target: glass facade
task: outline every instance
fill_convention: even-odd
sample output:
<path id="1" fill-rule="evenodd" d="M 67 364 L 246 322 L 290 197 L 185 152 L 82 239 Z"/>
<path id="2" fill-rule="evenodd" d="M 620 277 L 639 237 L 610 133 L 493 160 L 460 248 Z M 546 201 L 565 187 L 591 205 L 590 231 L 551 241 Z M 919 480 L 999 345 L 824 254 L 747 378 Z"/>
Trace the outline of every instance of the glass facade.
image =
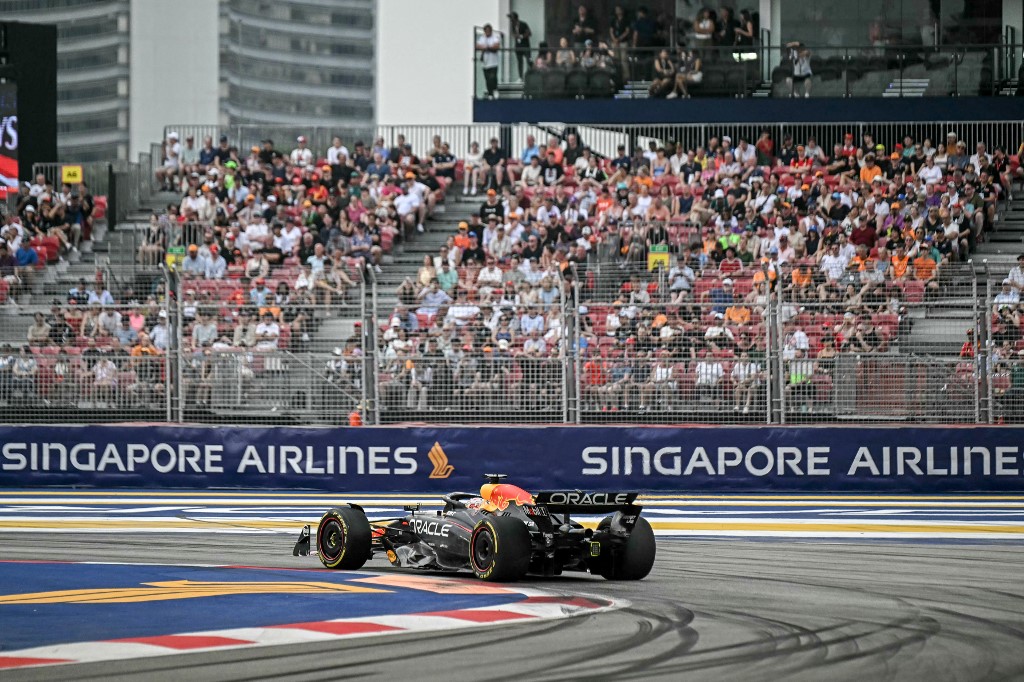
<path id="1" fill-rule="evenodd" d="M 809 45 L 833 47 L 863 46 L 879 49 L 897 45 L 990 45 L 998 42 L 1002 25 L 1002 0 L 817 0 L 811 3 L 800 0 L 779 0 L 782 42 L 799 41 Z"/>
<path id="2" fill-rule="evenodd" d="M 59 160 L 72 161 L 110 160 L 123 157 L 127 153 L 128 143 L 127 115 L 118 112 L 127 108 L 127 102 L 119 92 L 119 82 L 127 82 L 129 71 L 127 59 L 129 41 L 128 26 L 129 0 L 0 0 L 0 16 L 6 20 L 56 25 L 58 34 L 58 85 L 57 99 Z M 86 102 L 93 106 L 81 107 Z"/>
<path id="3" fill-rule="evenodd" d="M 284 116 L 316 120 L 323 125 L 339 125 L 343 130 L 358 121 L 361 128 L 371 123 L 374 116 L 374 56 L 375 52 L 374 5 L 373 0 L 345 0 L 329 3 L 293 0 L 222 0 L 221 11 L 226 20 L 226 30 L 221 40 L 222 124 L 280 122 Z"/>

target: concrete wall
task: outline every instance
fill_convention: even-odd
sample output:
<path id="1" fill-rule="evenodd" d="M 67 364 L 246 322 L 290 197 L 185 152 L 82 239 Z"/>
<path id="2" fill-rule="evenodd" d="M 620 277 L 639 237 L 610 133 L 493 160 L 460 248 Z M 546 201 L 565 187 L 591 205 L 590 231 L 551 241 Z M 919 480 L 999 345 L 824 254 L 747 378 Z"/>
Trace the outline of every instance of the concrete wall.
<path id="1" fill-rule="evenodd" d="M 130 141 L 129 158 L 134 160 L 139 152 L 148 150 L 150 144 L 161 139 L 163 128 L 166 124 L 208 124 L 218 120 L 218 3 L 208 0 L 176 0 L 172 2 L 155 2 L 151 0 L 132 0 L 130 12 L 131 33 L 129 90 L 130 104 L 129 136 Z"/>
<path id="2" fill-rule="evenodd" d="M 489 23 L 497 30 L 507 31 L 509 0 L 387 0 L 377 5 L 377 123 L 385 125 L 404 124 L 467 124 L 473 121 L 474 54 L 473 43 L 473 27 Z"/>

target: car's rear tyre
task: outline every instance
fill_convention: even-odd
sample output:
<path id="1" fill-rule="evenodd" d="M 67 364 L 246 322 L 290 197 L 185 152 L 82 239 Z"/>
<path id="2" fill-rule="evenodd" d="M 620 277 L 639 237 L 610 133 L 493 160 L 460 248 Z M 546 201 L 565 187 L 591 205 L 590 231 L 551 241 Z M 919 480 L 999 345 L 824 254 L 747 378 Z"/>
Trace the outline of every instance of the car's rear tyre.
<path id="1" fill-rule="evenodd" d="M 469 551 L 470 565 L 476 576 L 484 581 L 503 582 L 516 581 L 523 577 L 528 570 L 531 553 L 531 541 L 529 531 L 521 521 L 510 517 L 495 516 L 483 519 L 477 523 L 471 536 Z"/>
<path id="2" fill-rule="evenodd" d="M 656 544 L 653 530 L 645 518 L 639 517 L 627 541 L 615 551 L 603 557 L 597 568 L 601 576 L 610 580 L 640 580 L 647 576 L 653 567 L 656 554 Z M 602 530 L 610 526 L 610 516 L 600 523 L 598 529 Z"/>
<path id="3" fill-rule="evenodd" d="M 325 567 L 333 569 L 357 569 L 362 567 L 371 556 L 371 528 L 363 511 L 351 508 L 332 508 L 324 514 L 318 525 L 316 539 L 316 546 L 319 557 Z"/>

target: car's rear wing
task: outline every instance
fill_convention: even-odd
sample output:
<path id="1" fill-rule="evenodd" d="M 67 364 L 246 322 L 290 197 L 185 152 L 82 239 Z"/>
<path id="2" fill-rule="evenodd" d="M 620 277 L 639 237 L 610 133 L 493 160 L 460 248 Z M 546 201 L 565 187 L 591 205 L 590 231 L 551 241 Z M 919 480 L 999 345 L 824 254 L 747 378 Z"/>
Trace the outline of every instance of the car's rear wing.
<path id="1" fill-rule="evenodd" d="M 575 490 L 564 490 L 560 491 L 542 491 L 534 494 L 534 504 L 544 506 L 555 513 L 590 514 L 601 514 L 622 511 L 636 513 L 640 512 L 640 507 L 634 504 L 639 492 L 591 492 Z"/>

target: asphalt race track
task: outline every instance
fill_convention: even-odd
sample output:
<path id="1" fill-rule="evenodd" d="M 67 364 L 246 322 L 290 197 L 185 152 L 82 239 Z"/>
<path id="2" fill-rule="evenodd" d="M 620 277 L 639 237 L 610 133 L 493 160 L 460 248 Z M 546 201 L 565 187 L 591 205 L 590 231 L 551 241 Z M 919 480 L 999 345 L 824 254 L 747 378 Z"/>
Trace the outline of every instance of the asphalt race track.
<path id="1" fill-rule="evenodd" d="M 659 538 L 658 558 L 651 576 L 639 583 L 613 583 L 589 576 L 527 581 L 526 585 L 557 593 L 597 595 L 627 600 L 630 605 L 622 609 L 558 620 L 465 629 L 441 633 L 405 634 L 82 664 L 3 670 L 4 682 L 26 680 L 128 678 L 177 681 L 282 679 L 551 680 L 1024 680 L 1024 546 L 1020 542 L 773 540 Z M 283 534 L 49 534 L 41 532 L 0 534 L 0 560 L 23 560 L 242 565 L 281 568 L 316 568 L 315 558 L 290 556 L 292 536 Z M 374 558 L 365 569 L 386 574 L 397 573 L 381 558 Z M 3 622 L 0 610 L 0 631 L 17 624 Z"/>

